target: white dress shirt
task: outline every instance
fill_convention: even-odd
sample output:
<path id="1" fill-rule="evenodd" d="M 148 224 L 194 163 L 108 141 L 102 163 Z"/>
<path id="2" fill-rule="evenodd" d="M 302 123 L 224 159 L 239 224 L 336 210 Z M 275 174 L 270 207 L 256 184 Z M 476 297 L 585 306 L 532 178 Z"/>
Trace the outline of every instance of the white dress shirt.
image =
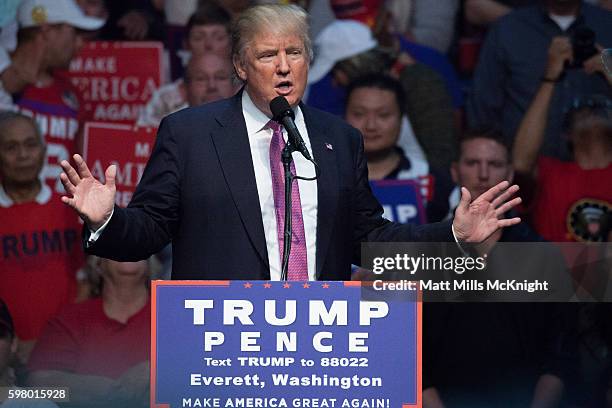
<path id="1" fill-rule="evenodd" d="M 272 186 L 272 181 L 269 152 L 273 132 L 267 125 L 270 119 L 256 107 L 245 90 L 242 95 L 242 109 L 245 120 L 253 164 L 266 242 L 271 280 L 281 280 L 281 256 L 279 247 L 276 217 Z M 309 280 L 316 280 L 316 240 L 317 218 L 317 181 L 298 180 L 306 244 L 308 273 Z M 294 152 L 293 157 L 297 174 L 304 177 L 315 177 L 314 165 L 307 161 L 299 152 Z M 294 109 L 295 117 L 295 123 L 309 151 L 312 151 L 302 111 L 299 106 Z M 287 140 L 287 133 L 283 130 L 284 139 Z"/>

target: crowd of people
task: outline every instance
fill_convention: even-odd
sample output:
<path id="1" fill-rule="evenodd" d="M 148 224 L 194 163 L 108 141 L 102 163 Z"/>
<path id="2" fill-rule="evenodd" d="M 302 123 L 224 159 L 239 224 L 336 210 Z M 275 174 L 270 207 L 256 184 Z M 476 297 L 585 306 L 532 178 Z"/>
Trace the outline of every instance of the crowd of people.
<path id="1" fill-rule="evenodd" d="M 171 246 L 145 262 L 118 262 L 85 255 L 81 237 L 82 223 L 71 209 L 61 202 L 60 162 L 83 152 L 83 128 L 90 119 L 84 110 L 85 101 L 66 73 L 86 41 L 158 41 L 164 44 L 164 83 L 152 94 L 133 125 L 157 127 L 173 112 L 229 98 L 242 90 L 232 52 L 232 23 L 250 6 L 262 3 L 294 3 L 308 11 L 314 53 L 303 103 L 338 116 L 361 132 L 371 186 L 385 180 L 409 180 L 417 198 L 419 215 L 409 222 L 434 222 L 452 219 L 464 186 L 474 199 L 504 180 L 520 185 L 523 204 L 506 217 L 521 216 L 522 223 L 494 233 L 484 244 L 490 250 L 499 242 L 567 242 L 608 243 L 612 241 L 612 72 L 602 64 L 601 51 L 612 46 L 612 2 L 603 0 L 126 0 L 12 0 L 0 5 L 0 280 L 0 386 L 63 386 L 72 388 L 70 407 L 147 406 L 149 365 L 149 279 L 170 278 Z M 612 407 L 612 317 L 607 303 L 574 306 L 554 304 L 493 304 L 425 305 L 423 407 Z M 598 283 L 603 294 L 610 288 L 607 277 Z M 0 399 L 0 406 L 18 406 Z"/>

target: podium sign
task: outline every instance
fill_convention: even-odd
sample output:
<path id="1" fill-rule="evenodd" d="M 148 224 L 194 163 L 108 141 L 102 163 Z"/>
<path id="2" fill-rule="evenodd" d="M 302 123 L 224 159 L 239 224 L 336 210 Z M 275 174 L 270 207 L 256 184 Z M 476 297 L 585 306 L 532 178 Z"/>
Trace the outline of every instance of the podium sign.
<path id="1" fill-rule="evenodd" d="M 164 408 L 191 407 L 371 407 L 400 408 L 421 406 L 420 303 L 378 294 L 370 295 L 364 300 L 361 282 L 179 281 L 154 281 L 152 287 L 151 407 Z"/>

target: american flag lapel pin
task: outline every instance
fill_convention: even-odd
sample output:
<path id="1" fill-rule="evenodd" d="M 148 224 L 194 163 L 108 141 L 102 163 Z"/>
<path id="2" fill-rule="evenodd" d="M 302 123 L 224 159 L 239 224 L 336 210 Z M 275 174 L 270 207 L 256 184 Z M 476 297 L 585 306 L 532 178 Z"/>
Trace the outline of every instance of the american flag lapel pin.
<path id="1" fill-rule="evenodd" d="M 332 144 L 328 143 L 325 143 L 325 147 L 329 150 L 333 150 L 333 148 Z"/>

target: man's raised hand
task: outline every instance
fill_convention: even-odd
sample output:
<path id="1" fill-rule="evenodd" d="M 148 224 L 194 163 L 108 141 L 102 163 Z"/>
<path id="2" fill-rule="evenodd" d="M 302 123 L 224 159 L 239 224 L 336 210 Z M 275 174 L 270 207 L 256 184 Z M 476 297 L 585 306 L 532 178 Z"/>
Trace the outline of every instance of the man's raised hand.
<path id="1" fill-rule="evenodd" d="M 453 221 L 453 227 L 456 237 L 460 241 L 474 243 L 481 243 L 499 229 L 520 223 L 520 218 L 504 218 L 503 215 L 508 211 L 518 205 L 522 201 L 519 197 L 509 200 L 520 188 L 516 185 L 511 185 L 507 181 L 503 181 L 477 197 L 473 202 L 469 191 L 464 187 L 461 188 L 461 200 L 455 212 L 455 217 Z"/>
<path id="2" fill-rule="evenodd" d="M 117 169 L 115 165 L 109 166 L 105 172 L 105 184 L 103 184 L 93 177 L 86 163 L 80 155 L 76 154 L 73 156 L 76 167 L 76 171 L 67 160 L 63 160 L 60 164 L 64 172 L 59 175 L 61 180 L 68 195 L 61 197 L 62 202 L 76 210 L 79 215 L 86 223 L 94 231 L 101 227 L 110 217 L 113 211 L 116 191 L 115 178 Z"/>

